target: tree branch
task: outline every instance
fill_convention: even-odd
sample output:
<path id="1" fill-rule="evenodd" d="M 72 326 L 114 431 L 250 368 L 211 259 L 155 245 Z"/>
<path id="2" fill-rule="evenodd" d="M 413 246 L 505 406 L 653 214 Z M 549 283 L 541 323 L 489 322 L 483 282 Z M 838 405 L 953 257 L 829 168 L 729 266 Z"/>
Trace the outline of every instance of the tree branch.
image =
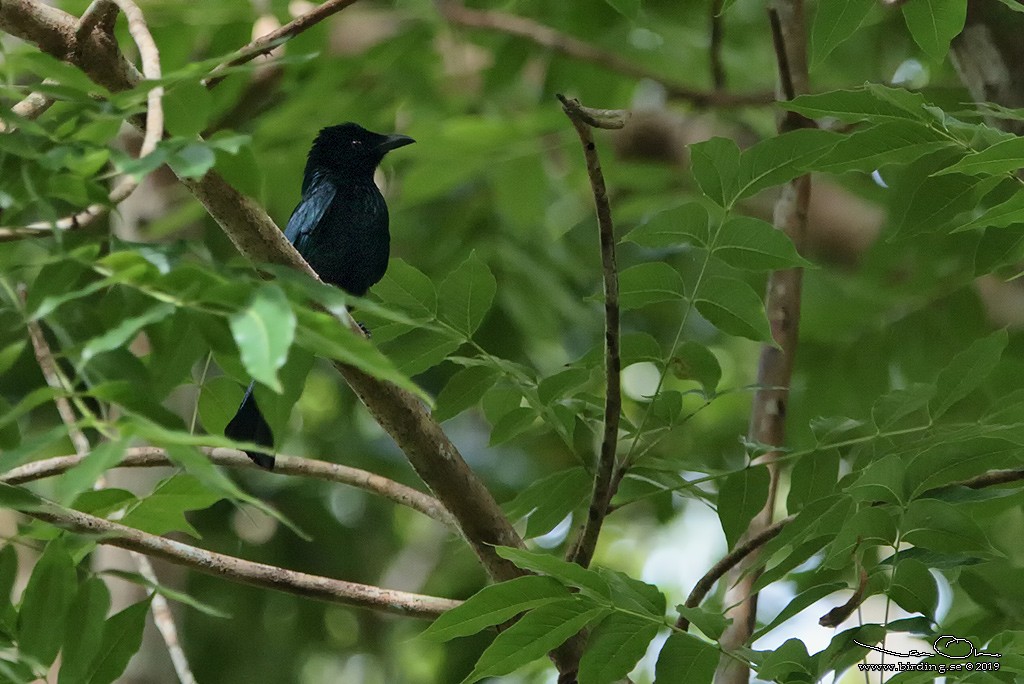
<path id="1" fill-rule="evenodd" d="M 590 506 L 575 543 L 567 555 L 568 559 L 585 567 L 590 566 L 603 522 L 609 511 L 610 503 L 616 488 L 613 479 L 616 461 L 621 404 L 620 312 L 618 297 L 619 292 L 614 229 L 607 191 L 591 127 L 623 128 L 629 112 L 590 109 L 581 106 L 578 100 L 567 98 L 559 94 L 558 99 L 580 138 L 593 194 L 598 223 L 602 265 L 605 312 L 605 361 L 606 389 L 603 436 L 595 474 Z"/>
<path id="2" fill-rule="evenodd" d="M 710 569 L 696 584 L 684 604 L 690 608 L 699 606 L 716 582 L 745 559 L 779 534 L 783 528 L 795 519 L 796 515 L 790 515 L 761 530 L 757 535 L 743 541 Z M 1016 482 L 1024 481 L 1024 469 L 990 471 L 971 478 L 939 487 L 934 491 L 959 486 L 978 489 Z M 676 628 L 684 630 L 688 629 L 689 621 L 682 616 L 677 620 Z"/>
<path id="3" fill-rule="evenodd" d="M 574 59 L 595 64 L 610 71 L 635 79 L 650 79 L 661 84 L 670 98 L 688 101 L 698 107 L 732 107 L 770 104 L 774 99 L 771 93 L 734 94 L 721 91 L 702 91 L 669 80 L 662 76 L 621 58 L 617 54 L 602 49 L 528 18 L 497 11 L 470 9 L 452 0 L 442 0 L 437 3 L 439 12 L 449 22 L 455 25 L 492 30 L 526 39 L 540 46 Z"/>
<path id="4" fill-rule="evenodd" d="M 423 480 L 458 521 L 460 530 L 491 577 L 500 582 L 526 573 L 493 552 L 496 545 L 522 547 L 522 541 L 485 486 L 479 480 L 423 404 L 410 393 L 345 364 L 335 363 L 336 367 L 379 424 L 390 434 Z M 76 51 L 70 51 L 77 21 L 69 15 L 37 0 L 5 0 L 0 6 L 0 28 L 82 69 L 92 79 L 112 91 L 122 91 L 138 85 L 139 75 L 113 43 L 94 31 Z M 232 187 L 213 170 L 200 179 L 180 179 L 208 211 L 239 251 L 252 262 L 283 264 L 317 277 L 261 206 Z"/>
<path id="5" fill-rule="evenodd" d="M 451 516 L 439 501 L 428 495 L 394 481 L 367 471 L 327 462 L 279 454 L 272 474 L 305 477 L 357 487 L 413 509 L 446 525 L 457 528 Z M 0 475 L 0 482 L 17 485 L 62 474 L 81 462 L 83 455 L 71 455 L 50 458 L 25 464 Z M 173 466 L 164 449 L 153 447 L 135 447 L 126 450 L 124 457 L 115 467 L 134 468 Z M 257 467 L 243 452 L 227 449 L 202 448 L 203 452 L 217 465 L 269 472 Z"/>
<path id="6" fill-rule="evenodd" d="M 339 604 L 364 607 L 399 615 L 432 619 L 462 603 L 458 601 L 386 589 L 303 573 L 205 550 L 186 544 L 154 535 L 108 520 L 69 509 L 44 501 L 41 505 L 24 511 L 26 515 L 74 532 L 95 537 L 96 542 L 138 552 L 211 575 L 246 584 Z"/>
<path id="7" fill-rule="evenodd" d="M 718 562 L 696 583 L 685 602 L 685 606 L 692 608 L 698 607 L 716 582 L 745 558 L 779 534 L 796 516 L 791 515 L 762 530 L 761 532 L 741 543 Z M 676 623 L 676 628 L 684 631 L 688 629 L 690 622 L 681 614 Z"/>
<path id="8" fill-rule="evenodd" d="M 268 53 L 280 44 L 296 36 L 334 14 L 355 3 L 358 0 L 327 0 L 314 9 L 273 31 L 252 41 L 247 45 L 239 50 L 229 59 L 216 67 L 204 81 L 207 88 L 213 88 L 226 77 L 225 71 L 231 68 L 248 62 L 263 54 Z"/>
<path id="9" fill-rule="evenodd" d="M 778 346 L 762 346 L 756 385 L 760 389 L 755 393 L 748 430 L 748 440 L 779 447 L 785 443 L 785 421 L 798 337 L 803 269 L 795 268 L 771 272 L 768 279 L 765 307 L 774 340 Z M 778 65 L 781 98 L 789 99 L 807 91 L 808 75 L 806 56 L 806 40 L 803 0 L 777 0 L 768 11 Z M 731 651 L 746 643 L 752 634 L 756 617 L 757 595 L 752 592 L 758 573 L 751 573 L 736 580 L 727 594 L 726 603 L 735 606 L 726 614 L 734 620 L 726 629 L 720 641 L 724 650 Z M 810 193 L 810 175 L 805 175 L 785 184 L 774 208 L 774 226 L 788 235 L 799 251 L 805 234 Z M 744 539 L 757 539 L 771 527 L 779 478 L 779 468 L 775 461 L 778 451 L 763 455 L 760 461 L 766 463 L 771 477 L 767 500 L 761 512 L 752 519 L 744 535 Z M 728 658 L 721 661 L 716 676 L 717 684 L 745 684 L 749 678 L 748 666 L 736 659 Z M 782 115 L 777 128 L 782 134 L 805 124 L 801 119 Z"/>

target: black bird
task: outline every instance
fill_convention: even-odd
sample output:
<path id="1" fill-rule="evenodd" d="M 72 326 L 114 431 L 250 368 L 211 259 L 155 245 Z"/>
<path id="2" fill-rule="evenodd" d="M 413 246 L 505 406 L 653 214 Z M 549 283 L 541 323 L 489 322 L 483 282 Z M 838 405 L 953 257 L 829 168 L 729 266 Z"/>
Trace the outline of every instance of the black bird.
<path id="1" fill-rule="evenodd" d="M 381 280 L 387 268 L 390 242 L 388 210 L 384 199 L 373 180 L 375 169 L 387 152 L 415 141 L 406 135 L 384 135 L 371 132 L 353 122 L 322 129 L 312 144 L 304 171 L 301 199 L 289 219 L 285 235 L 323 281 L 357 296 L 363 296 L 371 286 Z M 225 435 L 234 440 L 252 442 L 272 449 L 274 440 L 271 429 L 256 403 L 253 382 L 249 386 L 238 410 L 225 429 Z M 247 450 L 247 455 L 259 466 L 269 469 L 274 467 L 274 457 L 268 453 Z"/>

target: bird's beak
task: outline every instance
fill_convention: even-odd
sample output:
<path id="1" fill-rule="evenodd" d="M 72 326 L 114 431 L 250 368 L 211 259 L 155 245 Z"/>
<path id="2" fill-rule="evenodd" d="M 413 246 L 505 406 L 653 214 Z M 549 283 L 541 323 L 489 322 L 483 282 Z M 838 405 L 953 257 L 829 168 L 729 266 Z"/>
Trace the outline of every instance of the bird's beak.
<path id="1" fill-rule="evenodd" d="M 385 137 L 385 138 L 377 147 L 378 151 L 382 154 L 400 147 L 415 143 L 414 139 L 408 136 L 399 134 L 393 134 Z"/>

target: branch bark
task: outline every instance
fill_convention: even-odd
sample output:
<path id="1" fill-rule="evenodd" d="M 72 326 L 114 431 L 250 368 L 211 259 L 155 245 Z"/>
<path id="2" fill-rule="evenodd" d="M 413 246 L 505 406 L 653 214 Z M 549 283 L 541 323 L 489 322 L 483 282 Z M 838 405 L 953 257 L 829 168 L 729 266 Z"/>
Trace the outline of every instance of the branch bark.
<path id="1" fill-rule="evenodd" d="M 624 127 L 629 112 L 590 109 L 582 106 L 577 100 L 558 95 L 564 111 L 580 138 L 592 190 L 599 229 L 599 239 L 601 251 L 605 313 L 605 363 L 606 389 L 603 436 L 594 477 L 594 483 L 587 517 L 583 523 L 575 543 L 568 553 L 568 559 L 586 568 L 592 560 L 603 523 L 609 511 L 611 500 L 615 492 L 613 477 L 615 471 L 621 406 L 620 311 L 618 297 L 619 292 L 614 229 L 607 191 L 591 127 L 618 129 Z"/>
<path id="2" fill-rule="evenodd" d="M 771 93 L 735 94 L 717 90 L 708 92 L 677 83 L 626 60 L 615 54 L 528 18 L 497 11 L 470 9 L 452 0 L 443 0 L 437 3 L 440 14 L 453 25 L 491 30 L 526 39 L 540 46 L 574 59 L 595 64 L 610 71 L 635 79 L 648 79 L 658 82 L 664 87 L 669 98 L 688 101 L 698 107 L 732 107 L 770 104 L 774 99 Z"/>
<path id="3" fill-rule="evenodd" d="M 303 573 L 205 550 L 186 544 L 154 535 L 101 518 L 72 510 L 44 501 L 40 506 L 24 511 L 26 515 L 74 532 L 91 536 L 100 544 L 110 545 L 158 558 L 211 575 L 255 586 L 339 604 L 364 607 L 399 615 L 423 618 L 434 618 L 462 603 L 458 601 L 386 589 Z"/>
<path id="4" fill-rule="evenodd" d="M 524 572 L 495 553 L 493 547 L 499 545 L 521 547 L 523 543 L 487 489 L 466 464 L 458 451 L 422 403 L 412 394 L 345 364 L 335 363 L 336 367 L 381 426 L 392 436 L 423 480 L 444 504 L 458 522 L 460 530 L 492 578 L 499 581 L 521 576 Z M 113 91 L 126 90 L 138 84 L 140 75 L 111 42 L 97 32 L 90 34 L 78 51 L 70 51 L 77 23 L 74 18 L 37 0 L 9 0 L 0 5 L 0 28 L 78 66 L 93 80 Z M 263 209 L 256 202 L 240 193 L 215 172 L 209 172 L 202 179 L 180 179 L 218 223 L 239 251 L 252 262 L 284 264 L 302 271 L 315 278 L 315 274 Z"/>
<path id="5" fill-rule="evenodd" d="M 204 448 L 202 450 L 215 465 L 256 470 L 274 475 L 286 475 L 312 478 L 356 487 L 381 496 L 398 504 L 406 506 L 457 530 L 456 522 L 438 500 L 424 493 L 370 472 L 333 463 L 292 456 L 278 455 L 274 470 L 268 471 L 259 468 L 243 453 L 235 450 Z M 68 455 L 35 461 L 12 469 L 0 476 L 0 482 L 17 485 L 59 475 L 73 468 L 83 459 L 83 455 Z M 123 458 L 115 467 L 134 468 L 173 466 L 164 449 L 153 447 L 135 447 L 127 450 Z"/>
<path id="6" fill-rule="evenodd" d="M 798 338 L 802 281 L 802 268 L 773 271 L 768 278 L 765 306 L 773 337 L 779 347 L 762 346 L 756 385 L 760 388 L 754 398 L 748 432 L 749 440 L 778 447 L 785 443 L 785 421 Z M 776 0 L 769 9 L 770 24 L 778 63 L 780 98 L 790 99 L 809 90 L 803 0 Z M 725 614 L 733 620 L 719 641 L 724 650 L 731 651 L 745 644 L 753 632 L 756 617 L 757 595 L 753 593 L 753 585 L 759 575 L 755 572 L 736 579 L 727 593 L 726 604 L 735 606 Z M 810 194 L 810 175 L 804 175 L 785 185 L 775 206 L 773 220 L 775 227 L 785 232 L 799 251 L 805 235 Z M 760 460 L 767 464 L 771 479 L 765 507 L 749 523 L 744 539 L 757 539 L 771 527 L 779 478 L 779 466 L 774 462 L 779 452 L 770 452 Z M 745 684 L 749 678 L 749 667 L 739 659 L 725 658 L 720 663 L 715 676 L 715 684 Z M 807 124 L 802 118 L 786 113 L 780 118 L 778 129 L 781 134 Z M 746 559 L 749 565 L 757 562 L 756 546 Z M 734 566 L 733 575 L 740 569 Z"/>

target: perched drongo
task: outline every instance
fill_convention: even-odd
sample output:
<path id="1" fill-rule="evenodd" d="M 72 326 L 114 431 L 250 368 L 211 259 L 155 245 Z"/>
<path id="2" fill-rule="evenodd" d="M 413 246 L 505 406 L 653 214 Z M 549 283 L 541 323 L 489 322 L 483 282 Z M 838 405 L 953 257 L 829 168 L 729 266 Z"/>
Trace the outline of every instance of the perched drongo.
<path id="1" fill-rule="evenodd" d="M 402 135 L 384 135 L 370 132 L 353 122 L 322 129 L 314 141 L 308 156 L 303 178 L 301 199 L 288 221 L 285 235 L 325 283 L 334 285 L 354 295 L 361 296 L 384 276 L 389 258 L 389 218 L 386 203 L 373 179 L 376 167 L 388 151 L 414 142 L 412 138 Z M 252 442 L 272 450 L 274 441 L 271 429 L 257 405 L 251 382 L 237 412 L 225 429 L 226 436 L 234 440 Z M 269 469 L 273 468 L 274 458 L 270 453 L 247 451 L 247 455 L 259 466 Z"/>

